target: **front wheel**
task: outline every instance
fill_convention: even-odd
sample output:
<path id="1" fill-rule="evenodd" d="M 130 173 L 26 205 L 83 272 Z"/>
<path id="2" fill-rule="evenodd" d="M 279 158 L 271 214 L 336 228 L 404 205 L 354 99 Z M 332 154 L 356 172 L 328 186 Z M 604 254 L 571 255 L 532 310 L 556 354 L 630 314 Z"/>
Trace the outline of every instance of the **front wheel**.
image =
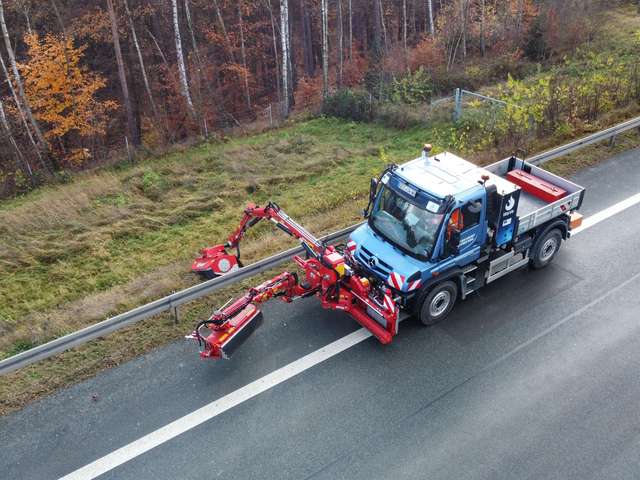
<path id="1" fill-rule="evenodd" d="M 428 326 L 433 325 L 441 321 L 449 314 L 453 307 L 457 298 L 458 290 L 457 285 L 451 281 L 445 281 L 432 289 L 424 296 L 422 302 L 418 302 L 419 308 L 418 312 L 421 323 Z"/>
<path id="2" fill-rule="evenodd" d="M 553 259 L 560 248 L 562 240 L 562 235 L 559 229 L 554 228 L 548 232 L 535 243 L 531 253 L 531 266 L 535 269 L 540 269 L 546 267 Z"/>

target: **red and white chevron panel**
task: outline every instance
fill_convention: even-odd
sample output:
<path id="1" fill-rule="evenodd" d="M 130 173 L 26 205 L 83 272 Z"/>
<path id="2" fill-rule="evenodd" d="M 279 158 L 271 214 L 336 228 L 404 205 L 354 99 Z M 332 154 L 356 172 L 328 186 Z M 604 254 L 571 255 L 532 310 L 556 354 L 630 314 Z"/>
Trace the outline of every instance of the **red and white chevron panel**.
<path id="1" fill-rule="evenodd" d="M 383 300 L 383 303 L 386 309 L 392 313 L 396 312 L 395 311 L 395 303 L 391 296 L 385 292 Z"/>
<path id="2" fill-rule="evenodd" d="M 407 290 L 408 291 L 412 291 L 418 289 L 421 285 L 421 281 L 420 279 L 409 283 Z"/>
<path id="3" fill-rule="evenodd" d="M 347 250 L 352 254 L 354 254 L 356 249 L 357 245 L 354 241 L 349 241 L 347 244 Z"/>
<path id="4" fill-rule="evenodd" d="M 387 283 L 394 288 L 400 291 L 405 281 L 405 277 L 395 272 L 391 272 L 387 280 Z"/>

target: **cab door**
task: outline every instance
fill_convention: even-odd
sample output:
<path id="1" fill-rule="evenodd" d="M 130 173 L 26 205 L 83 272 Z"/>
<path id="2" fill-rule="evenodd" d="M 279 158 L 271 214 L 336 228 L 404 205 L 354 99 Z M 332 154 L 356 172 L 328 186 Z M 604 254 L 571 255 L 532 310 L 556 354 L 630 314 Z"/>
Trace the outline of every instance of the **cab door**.
<path id="1" fill-rule="evenodd" d="M 484 225 L 484 206 L 482 197 L 470 201 L 453 211 L 449 219 L 447 230 L 447 242 L 451 242 L 455 244 L 455 248 L 451 249 L 457 265 L 462 266 L 474 261 L 480 256 L 480 250 L 485 241 L 486 235 L 486 229 Z"/>

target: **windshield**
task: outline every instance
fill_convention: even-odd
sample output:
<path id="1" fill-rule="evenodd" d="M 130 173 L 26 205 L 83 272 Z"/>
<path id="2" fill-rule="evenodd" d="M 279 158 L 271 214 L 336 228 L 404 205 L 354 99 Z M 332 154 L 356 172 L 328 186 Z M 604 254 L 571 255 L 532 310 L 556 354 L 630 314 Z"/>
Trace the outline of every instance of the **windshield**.
<path id="1" fill-rule="evenodd" d="M 414 256 L 429 258 L 432 253 L 439 227 L 442 221 L 443 215 L 432 213 L 406 200 L 389 188 L 385 187 L 382 191 L 381 195 L 372 212 L 370 219 L 370 223 L 374 229 L 388 240 Z"/>

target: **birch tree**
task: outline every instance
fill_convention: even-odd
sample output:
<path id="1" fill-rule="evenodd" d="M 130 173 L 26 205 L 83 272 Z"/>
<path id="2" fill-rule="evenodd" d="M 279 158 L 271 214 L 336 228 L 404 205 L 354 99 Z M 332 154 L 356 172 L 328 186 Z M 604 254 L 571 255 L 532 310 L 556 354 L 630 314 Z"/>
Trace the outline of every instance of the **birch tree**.
<path id="1" fill-rule="evenodd" d="M 321 9 L 322 31 L 322 54 L 323 86 L 322 94 L 325 99 L 328 95 L 328 71 L 329 61 L 328 54 L 329 56 L 328 45 L 328 11 L 327 0 L 321 0 Z"/>
<path id="2" fill-rule="evenodd" d="M 249 74 L 247 66 L 245 44 L 244 29 L 242 13 L 242 0 L 238 0 L 237 6 L 238 22 L 240 35 L 241 47 L 241 59 L 244 71 L 243 74 L 245 94 L 248 109 L 251 110 L 252 109 L 250 92 L 249 87 Z"/>
<path id="3" fill-rule="evenodd" d="M 403 14 L 403 48 L 404 56 L 405 68 L 408 69 L 408 62 L 407 39 L 407 5 L 406 0 L 403 0 L 402 8 Z"/>
<path id="4" fill-rule="evenodd" d="M 235 62 L 235 58 L 229 35 L 228 34 L 222 13 L 217 0 L 213 0 L 213 3 L 216 14 L 216 16 L 225 40 L 225 44 L 228 51 L 232 60 Z"/>
<path id="5" fill-rule="evenodd" d="M 485 13 L 486 7 L 485 0 L 481 0 L 480 24 L 480 48 L 482 57 L 486 56 L 486 50 L 485 29 Z"/>
<path id="6" fill-rule="evenodd" d="M 10 91 L 16 105 L 16 108 L 23 125 L 28 138 L 37 156 L 45 171 L 48 171 L 48 166 L 44 159 L 35 139 L 32 132 L 25 113 L 18 96 L 2 56 L 0 53 L 0 64 Z"/>
<path id="7" fill-rule="evenodd" d="M 431 35 L 431 36 L 435 36 L 434 22 L 433 11 L 433 5 L 432 0 L 427 0 L 427 10 L 429 25 L 429 31 Z"/>
<path id="8" fill-rule="evenodd" d="M 283 100 L 282 99 L 281 89 L 280 70 L 279 58 L 277 46 L 277 37 L 275 21 L 271 4 L 271 0 L 266 0 L 266 3 L 270 17 L 271 28 L 272 34 L 273 48 L 276 68 L 275 70 L 277 90 L 277 96 L 279 101 Z"/>
<path id="9" fill-rule="evenodd" d="M 128 0 L 123 0 L 128 24 L 130 29 L 132 41 L 133 41 L 141 71 L 143 82 L 152 110 L 156 125 L 160 126 L 160 116 L 152 92 L 144 60 L 138 39 L 132 15 L 128 4 Z"/>
<path id="10" fill-rule="evenodd" d="M 23 155 L 13 135 L 10 125 L 9 125 L 2 100 L 0 98 L 0 122 L 2 125 L 6 136 L 16 155 L 16 163 L 21 170 L 24 170 L 31 182 L 33 177 L 33 172 L 28 160 Z"/>
<path id="11" fill-rule="evenodd" d="M 28 120 L 34 131 L 37 140 L 36 149 L 46 171 L 52 175 L 53 169 L 48 160 L 48 146 L 41 129 L 33 114 L 27 97 L 25 93 L 23 82 L 17 66 L 17 63 L 14 51 L 12 47 L 5 19 L 3 2 L 0 0 L 0 26 L 11 66 L 13 75 L 13 80 L 17 87 L 17 93 L 15 97 L 17 108 L 22 111 L 22 115 Z M 11 84 L 12 80 L 7 73 L 7 81 Z"/>
<path id="12" fill-rule="evenodd" d="M 289 21 L 288 0 L 280 0 L 280 17 L 281 23 L 280 34 L 281 38 L 282 60 L 283 108 L 283 116 L 288 116 L 290 109 L 291 83 L 291 72 L 290 67 L 291 63 L 290 52 Z"/>
<path id="13" fill-rule="evenodd" d="M 201 88 L 203 83 L 202 78 L 202 73 L 204 70 L 202 62 L 199 54 L 199 50 L 195 35 L 195 31 L 193 26 L 190 8 L 189 0 L 184 0 L 185 17 L 187 21 L 187 25 L 190 35 L 194 57 L 196 62 L 196 82 L 198 87 L 196 91 L 197 97 L 198 108 L 197 108 L 200 125 L 202 132 L 205 137 L 208 136 L 208 127 L 204 110 Z M 210 96 L 212 93 L 210 90 L 209 92 Z"/>
<path id="14" fill-rule="evenodd" d="M 352 4 L 352 0 L 348 0 L 348 6 L 349 28 L 349 60 L 351 60 L 353 56 L 353 27 Z"/>
<path id="15" fill-rule="evenodd" d="M 125 108 L 127 125 L 128 139 L 135 145 L 140 145 L 140 137 L 136 129 L 133 110 L 125 70 L 121 47 L 117 20 L 114 7 L 113 0 L 107 0 L 107 5 L 112 34 L 112 40 L 114 47 L 123 101 Z"/>
<path id="16" fill-rule="evenodd" d="M 342 88 L 343 78 L 343 53 L 344 49 L 343 42 L 344 42 L 343 37 L 344 37 L 343 26 L 342 0 L 338 0 L 338 19 L 337 17 L 338 25 L 338 43 L 339 55 L 338 82 L 338 86 Z"/>
<path id="17" fill-rule="evenodd" d="M 186 68 L 184 58 L 179 26 L 178 5 L 176 0 L 172 0 L 172 5 L 173 17 L 174 35 L 180 83 L 181 93 L 184 99 L 190 114 L 195 120 L 197 117 L 191 96 L 187 78 Z"/>

